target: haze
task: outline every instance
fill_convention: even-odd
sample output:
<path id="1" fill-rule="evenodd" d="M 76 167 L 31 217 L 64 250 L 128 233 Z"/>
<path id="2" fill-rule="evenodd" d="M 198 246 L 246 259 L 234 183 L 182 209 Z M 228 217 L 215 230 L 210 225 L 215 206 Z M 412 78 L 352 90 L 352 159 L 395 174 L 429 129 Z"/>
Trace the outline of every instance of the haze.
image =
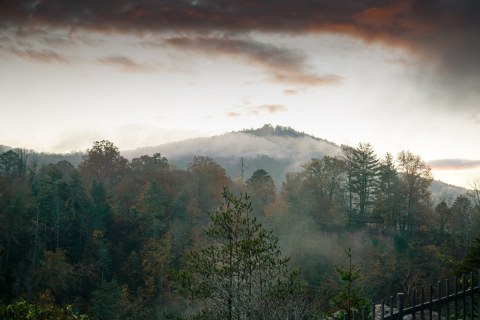
<path id="1" fill-rule="evenodd" d="M 265 123 L 284 125 L 339 144 L 371 143 L 379 155 L 409 149 L 430 163 L 436 179 L 466 187 L 480 174 L 480 151 L 477 140 L 480 126 L 480 66 L 478 58 L 480 54 L 480 3 L 473 0 L 453 1 L 343 1 L 339 2 L 275 1 L 275 7 L 268 1 L 168 1 L 155 2 L 122 0 L 108 3 L 93 1 L 3 1 L 0 8 L 0 144 L 51 152 L 64 152 L 87 149 L 95 140 L 110 139 L 123 150 L 261 126 Z"/>

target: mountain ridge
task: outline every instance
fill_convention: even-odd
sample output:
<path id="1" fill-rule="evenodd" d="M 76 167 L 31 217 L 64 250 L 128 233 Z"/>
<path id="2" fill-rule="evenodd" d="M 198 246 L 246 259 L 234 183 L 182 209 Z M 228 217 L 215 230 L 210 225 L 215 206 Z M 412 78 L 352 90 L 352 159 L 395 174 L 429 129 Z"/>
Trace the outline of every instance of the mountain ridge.
<path id="1" fill-rule="evenodd" d="M 208 156 L 221 165 L 232 179 L 242 179 L 242 164 L 243 166 L 243 177 L 246 181 L 256 169 L 264 169 L 271 175 L 278 190 L 280 190 L 287 172 L 297 171 L 301 170 L 301 166 L 312 158 L 321 158 L 326 155 L 333 156 L 340 154 L 341 150 L 337 144 L 294 129 L 290 127 L 267 124 L 259 128 L 244 129 L 239 131 L 233 131 L 214 136 L 188 139 L 152 146 L 120 151 L 122 155 L 129 160 L 146 154 L 151 155 L 155 153 L 159 153 L 167 158 L 169 163 L 180 169 L 186 169 L 194 156 Z M 80 163 L 85 152 L 73 152 L 62 154 L 38 152 L 34 152 L 30 159 L 40 164 L 56 163 L 61 160 L 66 160 L 76 166 Z M 468 189 L 448 184 L 442 181 L 434 180 L 431 187 L 432 193 L 439 197 L 445 194 L 456 195 L 463 193 Z M 4 152 L 15 149 L 9 146 L 0 145 Z"/>
<path id="2" fill-rule="evenodd" d="M 340 147 L 333 143 L 295 130 L 289 127 L 266 125 L 257 129 L 246 129 L 239 131 L 235 131 L 207 138 L 197 138 L 164 144 L 153 147 L 140 148 L 133 150 L 122 151 L 122 155 L 129 159 L 145 154 L 159 153 L 166 157 L 169 161 L 181 169 L 185 169 L 194 156 L 209 156 L 221 165 L 233 179 L 241 178 L 242 157 L 244 165 L 244 176 L 248 177 L 256 170 L 262 168 L 269 172 L 279 188 L 287 172 L 298 170 L 301 166 L 312 158 L 320 158 L 326 155 L 333 156 L 340 153 Z"/>

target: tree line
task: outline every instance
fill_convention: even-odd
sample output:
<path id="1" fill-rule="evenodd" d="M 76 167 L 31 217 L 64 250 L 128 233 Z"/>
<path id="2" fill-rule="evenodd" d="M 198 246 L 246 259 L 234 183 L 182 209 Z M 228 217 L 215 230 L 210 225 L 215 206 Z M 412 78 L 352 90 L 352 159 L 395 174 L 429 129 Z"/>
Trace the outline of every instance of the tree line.
<path id="1" fill-rule="evenodd" d="M 204 156 L 195 156 L 185 170 L 179 170 L 160 154 L 146 155 L 127 161 L 111 141 L 96 141 L 76 167 L 64 159 L 54 164 L 39 165 L 29 160 L 30 154 L 24 150 L 10 150 L 0 154 L 0 299 L 5 305 L 22 299 L 39 306 L 71 306 L 69 310 L 98 319 L 158 319 L 173 316 L 215 318 L 269 319 L 272 310 L 280 310 L 293 319 L 313 318 L 338 311 L 343 278 L 337 272 L 345 261 L 344 249 L 352 247 L 349 258 L 361 271 L 362 277 L 357 277 L 364 298 L 379 299 L 400 291 L 408 292 L 417 286 L 452 273 L 480 266 L 468 253 L 478 249 L 480 224 L 480 187 L 454 199 L 447 198 L 434 200 L 428 190 L 432 180 L 430 168 L 419 156 L 407 151 L 379 158 L 369 143 L 353 147 L 343 146 L 340 156 L 310 159 L 298 172 L 288 173 L 282 186 L 276 187 L 268 172 L 259 167 L 246 181 L 228 177 L 225 170 L 212 159 Z"/>

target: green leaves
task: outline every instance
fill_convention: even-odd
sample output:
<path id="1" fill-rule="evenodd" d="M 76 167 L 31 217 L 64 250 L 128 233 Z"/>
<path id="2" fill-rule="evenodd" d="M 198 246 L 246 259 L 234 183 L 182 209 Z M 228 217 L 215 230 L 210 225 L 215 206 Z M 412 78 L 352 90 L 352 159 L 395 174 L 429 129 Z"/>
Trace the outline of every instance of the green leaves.
<path id="1" fill-rule="evenodd" d="M 65 308 L 51 305 L 36 305 L 28 303 L 23 300 L 21 300 L 9 305 L 0 305 L 0 318 L 6 320 L 89 320 L 90 318 L 86 315 L 81 315 L 74 312 L 69 304 Z"/>

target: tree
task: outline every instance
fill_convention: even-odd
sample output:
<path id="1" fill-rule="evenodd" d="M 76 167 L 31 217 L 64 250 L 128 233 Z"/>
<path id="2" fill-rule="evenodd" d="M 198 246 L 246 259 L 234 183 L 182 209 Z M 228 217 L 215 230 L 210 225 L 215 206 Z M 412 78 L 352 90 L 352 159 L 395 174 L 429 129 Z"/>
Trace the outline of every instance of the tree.
<path id="1" fill-rule="evenodd" d="M 480 267 L 480 237 L 476 237 L 473 241 L 473 243 L 469 250 L 467 256 L 462 260 L 458 262 L 455 269 L 455 273 L 459 274 L 463 273 L 467 273 L 478 270 Z"/>
<path id="2" fill-rule="evenodd" d="M 111 142 L 107 140 L 100 141 L 95 141 L 91 149 L 88 149 L 87 152 L 79 166 L 80 171 L 88 177 L 91 182 L 95 181 L 105 186 L 107 190 L 111 188 L 113 184 L 126 169 L 128 161 L 120 155 L 118 148 Z"/>
<path id="3" fill-rule="evenodd" d="M 27 157 L 26 150 L 22 149 L 18 149 L 16 150 L 10 150 L 6 152 L 0 154 L 0 175 L 2 175 L 10 178 L 19 177 L 25 177 L 26 171 Z"/>
<path id="4" fill-rule="evenodd" d="M 130 167 L 135 173 L 151 177 L 159 173 L 162 173 L 169 168 L 168 160 L 164 157 L 162 157 L 160 153 L 156 153 L 152 156 L 144 155 L 138 158 L 134 158 L 131 162 Z"/>
<path id="5" fill-rule="evenodd" d="M 278 240 L 271 232 L 266 230 L 250 216 L 252 210 L 249 198 L 246 194 L 239 197 L 235 196 L 225 189 L 223 195 L 224 201 L 219 209 L 210 214 L 211 223 L 205 234 L 214 242 L 209 246 L 199 251 L 194 251 L 187 255 L 185 268 L 177 275 L 181 285 L 181 292 L 189 298 L 199 300 L 203 309 L 201 313 L 202 317 L 210 319 L 258 319 L 270 311 L 264 308 L 275 297 L 274 293 L 284 287 L 294 288 L 295 282 L 294 278 L 295 274 L 289 271 L 287 266 L 288 258 L 282 258 L 278 245 Z"/>
<path id="6" fill-rule="evenodd" d="M 451 209 L 445 200 L 442 200 L 441 202 L 436 205 L 434 210 L 437 215 L 437 217 L 439 224 L 439 229 L 440 237 L 442 236 L 445 231 L 445 228 L 447 224 L 452 217 Z"/>
<path id="7" fill-rule="evenodd" d="M 451 210 L 453 217 L 455 230 L 460 234 L 461 238 L 461 242 L 465 255 L 467 248 L 471 245 L 472 235 L 473 231 L 475 227 L 472 223 L 472 205 L 469 198 L 464 195 L 459 195 L 455 200 L 452 205 Z"/>
<path id="8" fill-rule="evenodd" d="M 91 318 L 84 314 L 78 314 L 74 312 L 71 305 L 62 308 L 62 307 L 54 305 L 37 305 L 31 304 L 21 299 L 12 304 L 6 305 L 0 304 L 0 318 L 6 320 L 29 319 L 38 319 L 61 320 L 88 320 Z"/>
<path id="9" fill-rule="evenodd" d="M 302 172 L 289 172 L 286 176 L 286 180 L 283 184 L 283 193 L 291 209 L 297 214 L 301 213 L 311 216 L 322 225 L 327 225 L 333 222 L 337 222 L 334 215 L 342 205 L 342 199 L 341 186 L 344 180 L 345 169 L 343 160 L 333 157 L 325 156 L 323 159 L 313 158 L 302 166 Z"/>
<path id="10" fill-rule="evenodd" d="M 246 182 L 247 185 L 252 196 L 254 207 L 254 211 L 258 211 L 263 214 L 265 206 L 275 201 L 276 196 L 276 192 L 274 182 L 270 175 L 263 169 L 257 169 L 252 175 Z"/>
<path id="11" fill-rule="evenodd" d="M 155 243 L 159 239 L 167 227 L 166 214 L 167 216 L 166 207 L 166 200 L 164 192 L 160 184 L 155 181 L 150 181 L 145 187 L 145 189 L 142 195 L 142 201 L 141 216 L 144 223 L 142 224 L 144 236 L 153 238 Z"/>
<path id="12" fill-rule="evenodd" d="M 61 301 L 61 299 L 65 297 L 65 293 L 71 286 L 72 281 L 74 277 L 74 271 L 73 267 L 69 262 L 66 256 L 66 251 L 59 249 L 54 252 L 50 251 L 44 251 L 44 260 L 36 272 L 36 279 L 41 288 L 47 288 L 52 290 L 57 300 Z"/>
<path id="13" fill-rule="evenodd" d="M 398 156 L 397 159 L 399 171 L 401 174 L 401 179 L 404 185 L 405 191 L 405 216 L 406 220 L 403 224 L 403 229 L 409 232 L 412 237 L 415 223 L 415 218 L 420 211 L 420 205 L 429 201 L 430 197 L 430 193 L 428 189 L 433 179 L 432 176 L 430 167 L 422 160 L 420 156 L 412 154 L 410 151 L 401 151 Z"/>
<path id="14" fill-rule="evenodd" d="M 360 288 L 356 284 L 360 278 L 360 270 L 356 266 L 352 264 L 352 253 L 349 247 L 345 252 L 348 258 L 348 267 L 340 266 L 335 266 L 337 273 L 339 274 L 342 285 L 341 291 L 333 298 L 332 304 L 347 315 L 348 320 L 353 318 L 353 312 L 359 313 L 363 306 L 369 306 L 369 301 L 364 296 L 364 295 Z"/>
<path id="15" fill-rule="evenodd" d="M 397 170 L 395 166 L 393 158 L 391 154 L 387 153 L 384 159 L 380 162 L 378 190 L 375 206 L 375 210 L 384 220 L 385 225 L 393 229 L 397 229 L 399 222 L 399 214 L 401 206 L 402 195 L 400 181 Z"/>
<path id="16" fill-rule="evenodd" d="M 192 188 L 197 197 L 199 207 L 202 212 L 206 213 L 213 209 L 220 201 L 220 195 L 222 194 L 222 190 L 228 185 L 229 181 L 224 168 L 222 167 L 210 157 L 200 156 L 195 156 L 189 165 L 188 169 L 192 174 L 193 188 Z"/>
<path id="17" fill-rule="evenodd" d="M 371 213 L 371 208 L 378 189 L 378 179 L 380 166 L 377 158 L 371 145 L 360 143 L 357 148 L 342 146 L 343 156 L 347 172 L 347 186 L 348 196 L 349 218 L 354 219 L 357 217 L 362 218 Z"/>
<path id="18" fill-rule="evenodd" d="M 472 208 L 471 213 L 471 229 L 474 230 L 476 235 L 480 235 L 480 231 L 479 233 L 480 227 L 480 179 L 476 179 L 478 180 L 474 181 L 468 193 L 469 198 L 471 201 Z"/>

